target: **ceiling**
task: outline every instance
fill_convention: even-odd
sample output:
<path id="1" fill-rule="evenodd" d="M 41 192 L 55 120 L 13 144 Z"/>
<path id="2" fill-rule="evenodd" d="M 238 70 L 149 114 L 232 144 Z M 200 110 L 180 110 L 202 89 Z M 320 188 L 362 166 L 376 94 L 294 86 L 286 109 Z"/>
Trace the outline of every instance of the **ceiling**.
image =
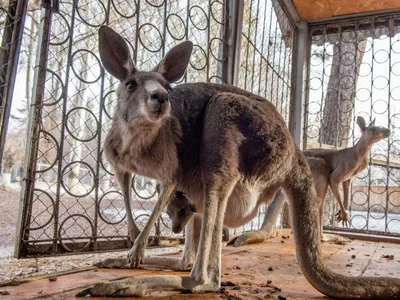
<path id="1" fill-rule="evenodd" d="M 306 21 L 322 19 L 339 16 L 358 13 L 378 11 L 381 10 L 400 9 L 400 0 L 292 0 L 301 19 Z"/>

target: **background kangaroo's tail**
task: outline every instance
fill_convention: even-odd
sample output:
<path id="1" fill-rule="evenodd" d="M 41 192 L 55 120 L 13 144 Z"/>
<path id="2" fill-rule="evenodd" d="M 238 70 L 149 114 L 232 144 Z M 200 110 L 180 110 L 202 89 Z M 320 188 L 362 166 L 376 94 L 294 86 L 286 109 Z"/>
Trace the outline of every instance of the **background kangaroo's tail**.
<path id="1" fill-rule="evenodd" d="M 320 229 L 318 217 L 317 197 L 313 183 L 312 175 L 306 160 L 300 150 L 296 149 L 296 153 L 293 163 L 293 169 L 289 174 L 285 183 L 285 189 L 289 198 L 292 218 L 292 224 L 296 241 L 296 251 L 299 264 L 307 280 L 318 290 L 322 293 L 331 297 L 346 299 L 400 299 L 400 279 L 395 278 L 377 277 L 351 277 L 332 272 L 326 268 L 322 261 L 320 246 Z"/>

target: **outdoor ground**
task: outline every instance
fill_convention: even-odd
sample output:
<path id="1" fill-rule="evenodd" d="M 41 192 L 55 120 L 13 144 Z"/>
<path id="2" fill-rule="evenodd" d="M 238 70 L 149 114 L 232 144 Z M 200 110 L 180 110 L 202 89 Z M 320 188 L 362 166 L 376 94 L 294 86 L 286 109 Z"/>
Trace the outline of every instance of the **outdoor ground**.
<path id="1" fill-rule="evenodd" d="M 19 206 L 20 192 L 13 190 L 0 187 L 0 211 L 1 215 L 0 220 L 0 259 L 8 256 L 13 255 L 14 244 L 15 240 L 16 228 Z"/>
<path id="2" fill-rule="evenodd" d="M 296 260 L 294 245 L 292 236 L 286 236 L 273 238 L 263 243 L 244 246 L 239 248 L 227 247 L 223 248 L 222 269 L 222 287 L 219 293 L 196 294 L 154 293 L 150 296 L 142 299 L 261 299 L 327 299 L 310 285 L 302 274 Z M 353 276 L 386 276 L 400 278 L 400 245 L 396 244 L 368 242 L 355 240 L 345 246 L 331 243 L 324 243 L 322 247 L 325 261 L 329 268 L 340 273 Z M 38 277 L 17 286 L 4 286 L 0 288 L 4 295 L 0 299 L 72 299 L 77 292 L 97 282 L 112 280 L 129 276 L 169 274 L 188 274 L 183 272 L 179 273 L 169 271 L 151 270 L 132 270 L 93 269 L 66 275 L 59 274 L 50 279 L 46 277 Z M 21 267 L 28 264 L 28 260 L 21 260 Z M 121 253 L 115 253 L 112 255 L 121 255 Z"/>

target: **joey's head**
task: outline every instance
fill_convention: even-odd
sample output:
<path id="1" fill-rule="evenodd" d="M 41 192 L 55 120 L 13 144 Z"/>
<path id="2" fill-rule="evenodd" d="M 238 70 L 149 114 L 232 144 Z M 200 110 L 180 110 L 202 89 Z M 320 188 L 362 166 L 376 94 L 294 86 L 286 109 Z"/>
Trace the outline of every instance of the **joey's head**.
<path id="1" fill-rule="evenodd" d="M 169 203 L 167 207 L 167 212 L 172 222 L 172 230 L 174 233 L 178 233 L 182 231 L 185 226 L 191 218 L 196 211 L 196 207 L 192 204 L 182 192 L 177 191 Z"/>
<path id="2" fill-rule="evenodd" d="M 379 126 L 375 126 L 375 119 L 372 121 L 367 126 L 363 117 L 359 116 L 357 118 L 357 123 L 360 128 L 362 132 L 362 138 L 364 138 L 369 145 L 371 145 L 383 139 L 388 137 L 390 134 L 390 130 L 387 128 Z"/>
<path id="3" fill-rule="evenodd" d="M 137 70 L 130 55 L 128 46 L 126 42 L 120 35 L 110 28 L 106 26 L 101 26 L 99 30 L 99 50 L 101 61 L 105 69 L 112 75 L 120 81 L 120 85 L 117 91 L 118 96 L 117 117 L 129 126 L 133 126 L 136 120 L 146 120 L 150 122 L 158 122 L 170 115 L 170 110 L 171 106 L 168 95 L 171 90 L 171 85 L 182 77 L 188 65 L 193 46 L 190 41 L 186 41 L 174 47 L 168 52 L 157 66 L 153 70 L 146 72 Z"/>

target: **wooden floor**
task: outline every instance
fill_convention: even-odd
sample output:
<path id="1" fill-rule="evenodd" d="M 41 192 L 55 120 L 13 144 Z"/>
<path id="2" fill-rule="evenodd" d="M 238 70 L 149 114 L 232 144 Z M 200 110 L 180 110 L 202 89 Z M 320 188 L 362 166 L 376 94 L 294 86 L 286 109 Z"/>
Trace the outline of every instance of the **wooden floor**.
<path id="1" fill-rule="evenodd" d="M 293 237 L 288 238 L 276 237 L 260 244 L 249 245 L 237 248 L 227 247 L 223 248 L 222 269 L 222 287 L 219 293 L 191 294 L 167 293 L 154 293 L 143 299 L 281 299 L 328 299 L 314 289 L 307 281 L 302 274 L 296 260 Z M 323 243 L 323 249 L 324 259 L 328 267 L 337 272 L 353 276 L 387 276 L 400 278 L 400 244 L 394 244 L 370 242 L 355 240 L 345 246 L 331 243 Z M 58 276 L 56 281 L 51 281 L 47 278 L 38 278 L 18 286 L 11 286 L 1 287 L 0 291 L 7 291 L 9 296 L 0 296 L 0 299 L 73 299 L 80 290 L 97 282 L 112 280 L 133 276 L 155 274 L 186 274 L 168 271 L 148 270 L 129 270 L 96 269 L 67 275 Z"/>

